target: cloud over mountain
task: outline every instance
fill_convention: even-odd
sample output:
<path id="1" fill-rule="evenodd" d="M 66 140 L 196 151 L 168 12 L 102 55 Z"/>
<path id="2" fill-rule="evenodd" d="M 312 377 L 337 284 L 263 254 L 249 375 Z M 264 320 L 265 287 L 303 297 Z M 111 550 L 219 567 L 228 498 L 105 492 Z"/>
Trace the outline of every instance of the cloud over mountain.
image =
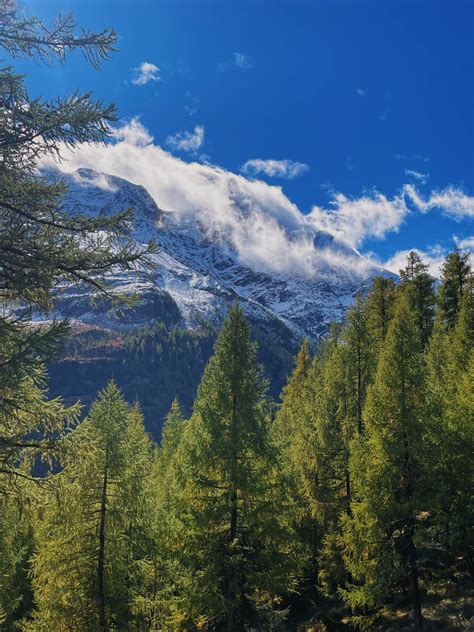
<path id="1" fill-rule="evenodd" d="M 453 188 L 434 193 L 427 199 L 421 198 L 414 185 L 405 185 L 399 193 L 391 198 L 375 190 L 358 197 L 351 198 L 341 193 L 333 193 L 329 208 L 315 206 L 307 216 L 285 195 L 281 187 L 232 173 L 214 165 L 183 161 L 153 142 L 153 138 L 138 119 L 134 119 L 113 131 L 114 142 L 106 145 L 84 144 L 71 151 L 63 149 L 65 160 L 60 166 L 62 171 L 72 172 L 81 167 L 115 175 L 145 187 L 161 209 L 171 212 L 177 223 L 193 221 L 204 227 L 210 238 L 224 239 L 235 249 L 242 262 L 256 269 L 285 275 L 310 277 L 328 272 L 328 267 L 359 275 L 379 264 L 355 253 L 352 248 L 360 248 L 366 239 L 384 239 L 388 233 L 399 230 L 411 211 L 425 212 L 437 206 L 445 213 L 458 215 L 471 212 L 472 198 Z M 176 144 L 184 142 L 190 151 L 195 151 L 201 143 L 199 130 L 176 139 Z M 47 166 L 58 167 L 50 161 Z"/>
<path id="2" fill-rule="evenodd" d="M 271 177 L 285 179 L 292 179 L 302 175 L 309 170 L 309 166 L 303 163 L 290 160 L 260 159 L 252 159 L 245 162 L 241 168 L 241 172 L 249 176 L 256 176 L 262 174 Z"/>

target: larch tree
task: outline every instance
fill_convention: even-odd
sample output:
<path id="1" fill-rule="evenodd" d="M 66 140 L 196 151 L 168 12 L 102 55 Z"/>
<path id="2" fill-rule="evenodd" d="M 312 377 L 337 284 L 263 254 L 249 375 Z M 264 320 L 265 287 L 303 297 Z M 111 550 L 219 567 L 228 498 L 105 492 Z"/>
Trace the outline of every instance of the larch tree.
<path id="1" fill-rule="evenodd" d="M 278 487 L 277 456 L 269 438 L 265 385 L 255 358 L 255 345 L 251 342 L 249 327 L 241 308 L 235 304 L 223 325 L 198 391 L 193 413 L 179 447 L 177 469 L 182 485 L 182 495 L 185 507 L 182 519 L 187 526 L 186 542 L 182 553 L 189 570 L 188 602 L 182 605 L 189 621 L 182 626 L 207 626 L 211 629 L 237 631 L 254 628 L 263 629 L 271 619 L 281 619 L 282 615 L 276 611 L 282 585 L 288 592 L 294 584 L 294 541 L 285 508 L 285 491 Z"/>
<path id="2" fill-rule="evenodd" d="M 406 298 L 403 294 L 398 300 L 378 365 L 375 380 L 369 391 L 364 411 L 365 435 L 352 441 L 350 466 L 352 486 L 351 514 L 345 517 L 342 539 L 345 563 L 354 581 L 341 593 L 354 612 L 361 608 L 375 609 L 381 606 L 402 587 L 409 587 L 412 601 L 415 627 L 419 632 L 423 626 L 419 580 L 417 543 L 420 511 L 423 507 L 423 432 L 425 416 L 424 390 L 424 373 L 418 324 Z"/>
<path id="3" fill-rule="evenodd" d="M 466 288 L 470 282 L 472 277 L 472 272 L 470 262 L 470 253 L 457 250 L 448 254 L 442 268 L 441 281 L 438 294 L 438 301 L 443 323 L 449 328 L 454 327 L 460 307 L 462 297 Z"/>
<path id="4" fill-rule="evenodd" d="M 42 419 L 47 417 L 49 425 L 58 408 L 38 401 L 39 392 L 44 392 L 44 377 L 40 368 L 58 349 L 67 332 L 67 323 L 61 322 L 32 326 L 33 312 L 50 316 L 58 286 L 65 283 L 87 284 L 92 290 L 107 291 L 106 274 L 113 269 L 129 269 L 143 259 L 149 249 L 137 246 L 128 236 L 127 224 L 132 214 L 127 210 L 117 216 L 94 218 L 68 213 L 63 204 L 65 188 L 63 183 L 43 177 L 37 169 L 42 158 L 61 158 L 61 147 L 72 148 L 83 142 L 103 142 L 109 137 L 111 124 L 115 121 L 115 108 L 92 99 L 90 93 L 78 93 L 51 101 L 31 97 L 26 89 L 25 78 L 10 65 L 0 67 L 0 412 L 0 462 L 5 462 L 4 445 L 9 452 L 13 436 L 17 453 L 22 449 L 39 451 L 47 449 L 46 443 L 17 436 L 24 427 L 38 438 L 51 427 L 42 428 Z M 95 69 L 114 51 L 115 33 L 109 29 L 94 33 L 79 27 L 71 14 L 60 15 L 51 27 L 35 17 L 26 17 L 15 0 L 3 0 L 0 4 L 0 50 L 14 60 L 33 60 L 40 63 L 63 62 L 72 51 L 81 51 Z M 33 418 L 26 421 L 23 408 L 23 391 L 27 384 L 37 400 Z M 60 411 L 54 432 L 57 436 L 64 411 Z M 0 472 L 0 487 L 8 484 L 7 477 Z M 9 481 L 13 471 L 9 467 Z M 18 416 L 24 416 L 19 425 Z"/>
<path id="5" fill-rule="evenodd" d="M 474 299 L 471 285 L 465 289 L 454 329 L 447 329 L 439 319 L 436 323 L 427 353 L 428 378 L 427 395 L 430 406 L 428 444 L 432 456 L 432 486 L 428 491 L 432 500 L 431 514 L 437 542 L 446 553 L 445 564 L 450 569 L 462 559 L 472 568 L 473 552 L 473 541 L 470 526 L 474 518 L 474 509 L 472 491 L 473 485 L 472 452 L 474 448 L 474 433 L 472 421 L 472 412 L 469 408 L 472 385 L 469 381 L 472 376 L 471 364 L 474 345 Z"/>
<path id="6" fill-rule="evenodd" d="M 429 273 L 429 266 L 424 263 L 420 255 L 415 251 L 411 251 L 407 256 L 407 262 L 405 268 L 399 271 L 401 280 L 400 286 L 406 293 L 412 311 L 415 313 L 422 345 L 425 346 L 429 339 L 433 325 L 434 317 L 435 296 L 434 287 L 434 279 Z"/>
<path id="7" fill-rule="evenodd" d="M 37 550 L 33 558 L 33 583 L 37 612 L 32 624 L 34 630 L 50 629 L 106 632 L 112 629 L 126 629 L 141 618 L 141 613 L 133 614 L 141 582 L 139 561 L 147 555 L 147 539 L 149 516 L 144 482 L 150 471 L 150 442 L 145 433 L 139 412 L 130 408 L 114 383 L 110 383 L 93 404 L 90 414 L 69 437 L 69 457 L 62 472 L 56 476 L 55 490 L 37 524 Z"/>
<path id="8" fill-rule="evenodd" d="M 379 350 L 387 334 L 390 321 L 392 317 L 396 291 L 396 287 L 392 278 L 380 276 L 374 279 L 365 304 L 367 323 L 372 342 L 376 350 Z"/>
<path id="9" fill-rule="evenodd" d="M 182 550 L 187 537 L 187 525 L 179 521 L 183 510 L 180 491 L 176 476 L 175 458 L 187 423 L 182 414 L 180 404 L 175 399 L 164 422 L 160 446 L 155 449 L 151 473 L 146 482 L 146 497 L 151 499 L 152 505 L 149 510 L 151 529 L 150 547 L 148 555 L 141 561 L 142 579 L 142 595 L 137 604 L 148 623 L 148 630 L 180 629 L 182 619 L 181 614 L 182 593 L 185 589 L 187 576 L 182 557 Z"/>
<path id="10" fill-rule="evenodd" d="M 277 443 L 282 472 L 286 478 L 287 483 L 295 535 L 301 546 L 300 556 L 304 559 L 297 600 L 299 608 L 303 607 L 301 603 L 314 598 L 318 568 L 318 551 L 320 544 L 322 530 L 316 502 L 317 490 L 316 455 L 315 451 L 317 443 L 315 436 L 314 413 L 315 397 L 318 387 L 319 367 L 318 360 L 311 358 L 309 343 L 305 339 L 297 355 L 295 368 L 281 394 L 281 404 L 271 429 Z"/>

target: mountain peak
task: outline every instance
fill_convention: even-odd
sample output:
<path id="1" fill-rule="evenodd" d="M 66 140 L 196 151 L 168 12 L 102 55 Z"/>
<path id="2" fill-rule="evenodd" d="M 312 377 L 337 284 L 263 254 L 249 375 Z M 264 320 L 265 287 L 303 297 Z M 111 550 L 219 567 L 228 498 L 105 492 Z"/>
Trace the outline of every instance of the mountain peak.
<path id="1" fill-rule="evenodd" d="M 143 304 L 153 304 L 155 295 L 168 294 L 179 308 L 183 322 L 190 327 L 203 318 L 219 322 L 233 300 L 238 299 L 251 317 L 265 320 L 278 318 L 294 335 L 316 339 L 326 331 L 331 321 L 341 319 L 356 292 L 367 287 L 374 276 L 386 273 L 329 233 L 316 229 L 295 213 L 280 218 L 273 208 L 270 212 L 261 203 L 257 204 L 235 178 L 227 183 L 231 190 L 232 208 L 225 209 L 224 221 L 199 211 L 186 213 L 163 212 L 145 188 L 118 177 L 83 168 L 71 174 L 61 174 L 69 187 L 64 206 L 72 212 L 103 215 L 115 213 L 127 208 L 134 209 L 133 236 L 140 243 L 154 238 L 160 251 L 154 256 L 156 272 L 133 271 L 116 275 L 112 280 L 116 288 L 127 293 L 139 293 Z M 75 314 L 78 320 L 96 321 L 105 318 L 108 325 L 116 328 L 130 325 L 116 321 L 110 323 L 106 315 L 92 312 L 88 309 Z M 254 251 L 256 243 L 263 243 L 265 239 L 275 239 L 275 244 L 265 244 L 275 259 L 269 264 Z M 142 324 L 162 318 L 151 309 L 145 309 Z M 251 231 L 262 231 L 257 241 Z M 292 257 L 298 262 L 291 274 Z M 241 222 L 237 228 L 232 222 Z"/>

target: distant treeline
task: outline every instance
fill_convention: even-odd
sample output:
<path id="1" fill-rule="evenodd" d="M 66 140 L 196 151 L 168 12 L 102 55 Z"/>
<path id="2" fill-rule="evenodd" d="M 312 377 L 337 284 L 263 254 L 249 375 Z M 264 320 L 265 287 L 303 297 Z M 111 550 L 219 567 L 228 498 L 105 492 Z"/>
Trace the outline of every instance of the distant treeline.
<path id="1" fill-rule="evenodd" d="M 190 414 L 204 368 L 211 355 L 218 331 L 211 324 L 204 322 L 196 329 L 185 329 L 174 322 L 170 323 L 159 321 L 150 325 L 131 330 L 117 343 L 118 334 L 112 338 L 105 332 L 98 330 L 87 330 L 75 333 L 68 342 L 61 358 L 48 365 L 49 387 L 52 395 L 59 395 L 67 402 L 82 401 L 88 409 L 97 392 L 111 379 L 115 381 L 129 402 L 139 401 L 147 429 L 158 442 L 164 420 L 174 399 L 178 398 L 184 414 Z M 294 365 L 294 355 L 298 348 L 289 330 L 275 319 L 252 323 L 252 339 L 258 342 L 258 361 L 264 366 L 271 396 L 277 399 Z"/>

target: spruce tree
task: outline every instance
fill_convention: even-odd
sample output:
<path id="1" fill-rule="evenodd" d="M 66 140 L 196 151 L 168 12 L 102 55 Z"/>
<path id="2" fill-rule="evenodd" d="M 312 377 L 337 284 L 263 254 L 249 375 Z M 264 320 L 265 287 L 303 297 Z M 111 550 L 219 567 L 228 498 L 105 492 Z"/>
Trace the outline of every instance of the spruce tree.
<path id="1" fill-rule="evenodd" d="M 265 385 L 255 358 L 255 346 L 250 339 L 249 326 L 240 307 L 236 305 L 230 311 L 215 345 L 215 351 L 206 368 L 198 393 L 192 417 L 188 424 L 177 455 L 178 475 L 183 487 L 184 512 L 181 518 L 188 530 L 183 552 L 189 575 L 189 584 L 182 614 L 189 619 L 183 627 L 207 627 L 218 630 L 239 631 L 252 628 L 264 629 L 272 619 L 282 618 L 274 609 L 283 585 L 289 591 L 293 584 L 293 550 L 292 535 L 285 512 L 285 491 L 277 488 L 278 476 L 275 450 L 269 439 Z"/>
<path id="2" fill-rule="evenodd" d="M 423 623 L 419 585 L 417 551 L 419 514 L 423 506 L 423 434 L 425 407 L 423 399 L 424 373 L 418 324 L 405 295 L 400 295 L 379 361 L 374 384 L 370 387 L 364 411 L 365 435 L 352 441 L 350 467 L 353 490 L 351 512 L 345 519 L 342 539 L 345 561 L 354 581 L 343 593 L 345 599 L 352 608 L 376 608 L 395 596 L 400 587 L 409 587 L 413 606 L 415 628 L 421 631 Z"/>

